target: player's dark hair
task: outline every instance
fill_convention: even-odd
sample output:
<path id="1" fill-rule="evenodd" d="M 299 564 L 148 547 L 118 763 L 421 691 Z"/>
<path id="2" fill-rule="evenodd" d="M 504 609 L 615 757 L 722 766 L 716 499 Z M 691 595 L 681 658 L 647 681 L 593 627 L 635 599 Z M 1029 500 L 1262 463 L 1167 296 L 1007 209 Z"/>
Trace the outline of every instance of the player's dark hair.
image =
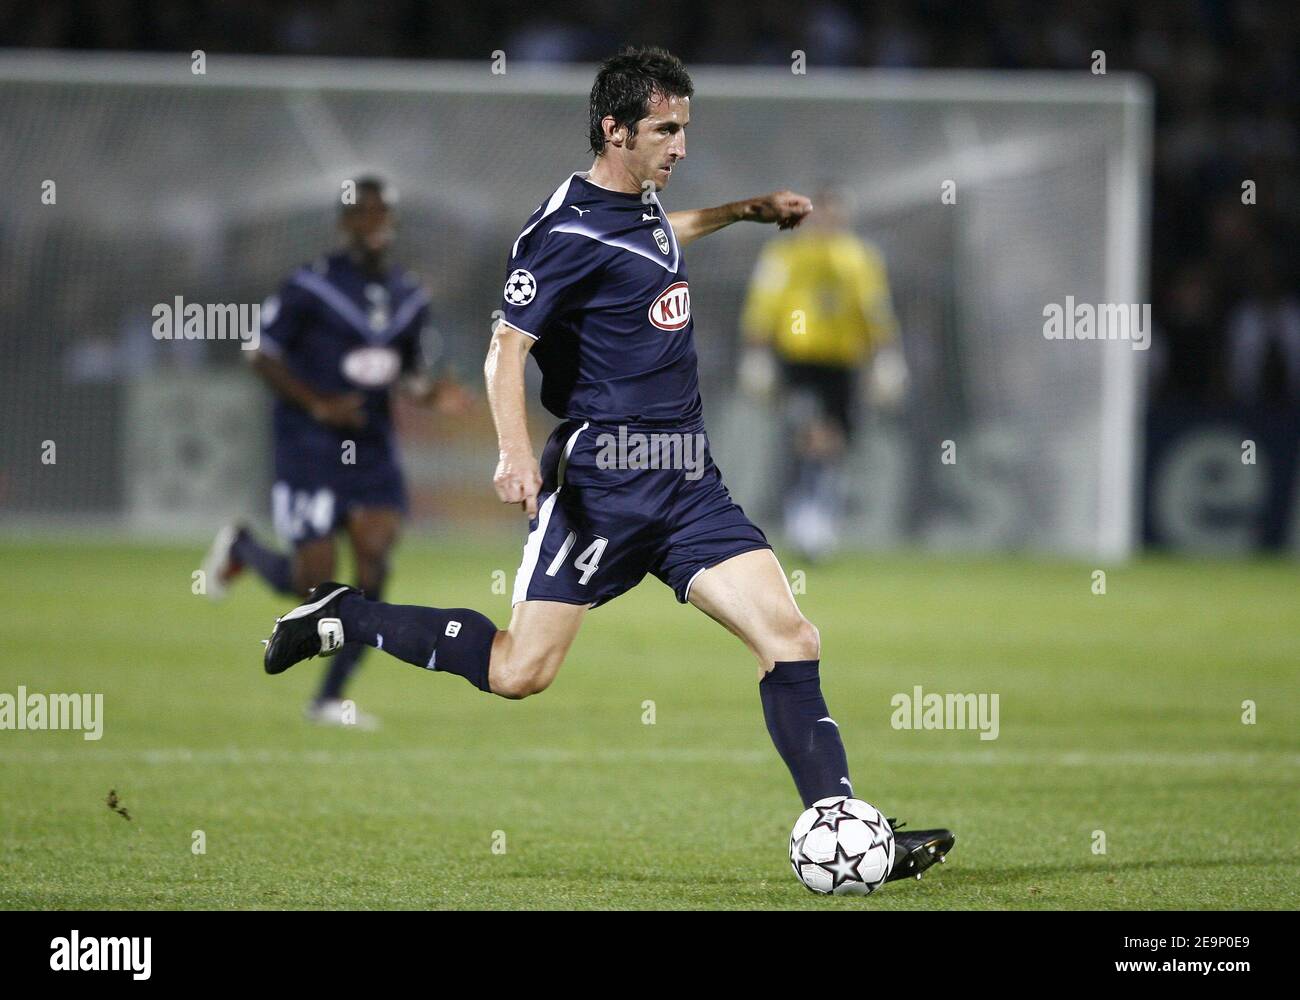
<path id="1" fill-rule="evenodd" d="M 693 84 L 682 61 L 665 50 L 657 47 L 634 48 L 629 46 L 604 61 L 599 68 L 591 91 L 589 109 L 589 136 L 592 152 L 598 155 L 603 152 L 606 143 L 601 123 L 606 116 L 613 117 L 617 125 L 627 127 L 630 135 L 635 134 L 637 122 L 646 116 L 652 96 L 688 98 L 693 96 Z"/>

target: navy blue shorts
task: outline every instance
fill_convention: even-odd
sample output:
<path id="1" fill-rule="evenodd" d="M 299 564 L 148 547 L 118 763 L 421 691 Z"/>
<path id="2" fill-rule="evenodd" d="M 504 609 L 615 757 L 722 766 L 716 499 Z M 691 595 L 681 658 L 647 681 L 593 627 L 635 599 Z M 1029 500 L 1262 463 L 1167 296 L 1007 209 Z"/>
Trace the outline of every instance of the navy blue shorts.
<path id="1" fill-rule="evenodd" d="M 549 437 L 540 461 L 543 484 L 537 516 L 531 523 L 513 593 L 513 601 L 542 600 L 598 606 L 635 587 L 648 572 L 672 588 L 679 602 L 686 603 L 691 583 L 700 572 L 743 552 L 772 548 L 765 535 L 733 500 L 711 458 L 702 425 L 680 430 L 623 427 L 572 420 L 560 424 Z"/>
<path id="2" fill-rule="evenodd" d="M 345 464 L 342 449 L 325 451 L 294 441 L 277 441 L 275 452 L 275 480 L 272 490 L 272 513 L 276 531 L 285 543 L 296 546 L 331 535 L 344 526 L 351 511 L 360 508 L 389 508 L 405 512 L 407 508 L 405 484 L 395 451 L 390 447 L 367 446 L 366 441 L 359 441 L 355 452 L 356 464 Z"/>

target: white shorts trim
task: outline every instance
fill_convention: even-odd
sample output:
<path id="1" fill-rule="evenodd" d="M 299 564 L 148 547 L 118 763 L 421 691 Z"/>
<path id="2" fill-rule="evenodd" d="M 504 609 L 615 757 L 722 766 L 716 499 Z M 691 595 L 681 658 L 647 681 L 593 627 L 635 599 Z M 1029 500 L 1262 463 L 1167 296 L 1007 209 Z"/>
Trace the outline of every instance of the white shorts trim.
<path id="1" fill-rule="evenodd" d="M 710 567 L 701 567 L 689 579 L 684 590 L 684 603 L 689 601 L 689 596 L 691 588 L 696 578 L 703 572 Z"/>
<path id="2" fill-rule="evenodd" d="M 575 430 L 568 440 L 562 453 L 557 472 L 557 488 L 543 503 L 539 509 L 537 525 L 529 534 L 525 544 L 520 566 L 517 571 L 512 594 L 512 606 L 527 599 L 528 586 L 536 569 L 540 554 L 542 544 L 557 497 L 563 484 L 564 474 L 569 457 L 581 433 L 588 428 L 589 423 L 584 422 L 582 426 Z"/>
<path id="3" fill-rule="evenodd" d="M 529 535 L 526 541 L 520 566 L 516 575 L 512 597 L 512 606 L 527 599 L 527 589 L 539 558 L 542 543 L 558 493 L 558 489 L 544 501 L 539 511 L 537 526 Z"/>

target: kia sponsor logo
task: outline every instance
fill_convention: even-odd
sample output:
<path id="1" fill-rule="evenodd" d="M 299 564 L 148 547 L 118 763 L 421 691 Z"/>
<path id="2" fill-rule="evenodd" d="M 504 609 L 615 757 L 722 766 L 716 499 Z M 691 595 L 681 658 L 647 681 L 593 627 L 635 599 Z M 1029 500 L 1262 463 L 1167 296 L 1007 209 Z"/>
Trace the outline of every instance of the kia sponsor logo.
<path id="1" fill-rule="evenodd" d="M 690 299 L 688 282 L 680 281 L 670 285 L 659 294 L 649 308 L 648 317 L 651 323 L 657 328 L 668 331 L 680 330 L 686 326 L 690 319 Z"/>

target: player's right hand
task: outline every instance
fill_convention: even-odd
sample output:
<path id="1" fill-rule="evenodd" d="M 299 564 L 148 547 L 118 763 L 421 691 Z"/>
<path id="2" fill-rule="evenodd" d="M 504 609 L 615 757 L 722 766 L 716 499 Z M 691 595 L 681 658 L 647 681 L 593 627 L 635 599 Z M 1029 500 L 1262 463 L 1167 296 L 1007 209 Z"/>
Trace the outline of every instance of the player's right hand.
<path id="1" fill-rule="evenodd" d="M 502 450 L 492 483 L 502 503 L 518 503 L 531 520 L 537 513 L 537 497 L 542 485 L 539 463 L 530 451 L 508 451 Z"/>
<path id="2" fill-rule="evenodd" d="M 364 408 L 365 398 L 360 392 L 320 396 L 311 407 L 311 415 L 317 421 L 328 426 L 344 429 L 358 429 L 364 426 L 367 418 Z"/>

